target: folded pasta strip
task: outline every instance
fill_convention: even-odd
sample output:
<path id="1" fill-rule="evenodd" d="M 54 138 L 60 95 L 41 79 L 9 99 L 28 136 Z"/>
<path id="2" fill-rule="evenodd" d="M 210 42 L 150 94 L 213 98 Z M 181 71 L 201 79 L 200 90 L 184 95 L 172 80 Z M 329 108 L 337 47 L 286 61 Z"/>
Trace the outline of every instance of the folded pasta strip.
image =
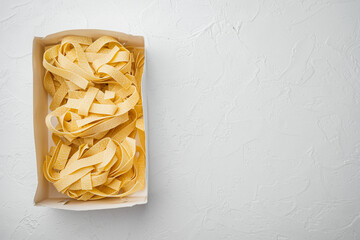
<path id="1" fill-rule="evenodd" d="M 72 198 L 84 201 L 93 200 L 109 197 L 123 197 L 145 188 L 145 134 L 141 93 L 141 81 L 144 63 L 144 48 L 126 48 L 117 40 L 108 36 L 101 37 L 94 41 L 90 37 L 72 36 L 63 38 L 60 44 L 48 48 L 43 55 L 43 65 L 46 70 L 43 83 L 46 90 L 53 98 L 49 107 L 51 111 L 46 117 L 45 122 L 52 135 L 55 146 L 50 148 L 43 164 L 43 172 L 46 179 L 51 182 L 58 191 Z M 140 140 L 140 145 L 136 145 L 136 137 Z"/>

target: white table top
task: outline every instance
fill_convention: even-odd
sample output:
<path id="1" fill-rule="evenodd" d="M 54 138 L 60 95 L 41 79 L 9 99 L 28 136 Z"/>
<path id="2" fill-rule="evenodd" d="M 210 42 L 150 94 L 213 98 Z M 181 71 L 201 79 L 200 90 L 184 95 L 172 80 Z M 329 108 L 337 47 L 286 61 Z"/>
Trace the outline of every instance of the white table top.
<path id="1" fill-rule="evenodd" d="M 0 11 L 0 151 L 0 239 L 9 239 L 188 239 L 305 240 L 360 239 L 360 1 L 331 0 L 327 1 L 246 0 L 238 1 L 192 0 L 144 1 L 18 1 L 2 0 Z M 147 68 L 149 115 L 149 150 L 150 170 L 149 203 L 145 206 L 121 209 L 85 212 L 75 212 L 33 207 L 32 201 L 36 185 L 35 160 L 32 119 L 32 39 L 62 30 L 92 28 L 106 29 L 147 36 Z"/>

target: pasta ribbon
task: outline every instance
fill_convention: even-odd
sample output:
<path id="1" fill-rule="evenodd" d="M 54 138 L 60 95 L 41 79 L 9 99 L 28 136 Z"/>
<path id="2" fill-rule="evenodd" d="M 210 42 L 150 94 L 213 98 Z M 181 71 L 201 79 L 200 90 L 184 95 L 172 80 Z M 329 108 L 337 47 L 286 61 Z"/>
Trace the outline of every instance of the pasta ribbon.
<path id="1" fill-rule="evenodd" d="M 108 36 L 101 37 L 94 41 L 90 37 L 74 36 L 66 36 L 59 44 L 47 48 L 43 56 L 43 65 L 46 70 L 43 83 L 46 91 L 53 97 L 49 107 L 51 111 L 46 117 L 45 122 L 48 128 L 52 133 L 52 138 L 55 144 L 46 156 L 43 165 L 43 173 L 46 179 L 53 184 L 58 191 L 72 198 L 83 201 L 100 199 L 108 197 L 124 197 L 143 189 L 145 185 L 145 134 L 141 93 L 141 84 L 144 62 L 144 48 L 125 47 L 117 40 Z M 139 138 L 139 146 L 135 140 Z"/>

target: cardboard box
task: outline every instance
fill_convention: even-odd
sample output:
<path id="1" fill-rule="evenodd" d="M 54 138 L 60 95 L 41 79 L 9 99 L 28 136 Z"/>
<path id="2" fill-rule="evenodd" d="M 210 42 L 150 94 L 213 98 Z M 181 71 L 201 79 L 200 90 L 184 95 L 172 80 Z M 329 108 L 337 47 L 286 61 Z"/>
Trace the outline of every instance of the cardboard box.
<path id="1" fill-rule="evenodd" d="M 36 155 L 38 184 L 34 199 L 34 206 L 44 206 L 52 208 L 71 210 L 88 210 L 105 209 L 127 207 L 147 203 L 148 189 L 148 152 L 146 149 L 146 184 L 143 190 L 129 196 L 122 198 L 108 198 L 92 201 L 80 201 L 69 198 L 65 195 L 57 192 L 53 185 L 46 180 L 43 175 L 42 168 L 43 162 L 49 149 L 53 144 L 48 130 L 45 124 L 45 118 L 49 111 L 49 96 L 43 86 L 43 81 L 45 70 L 42 64 L 45 46 L 58 44 L 63 37 L 71 35 L 85 36 L 92 37 L 94 40 L 105 35 L 111 36 L 119 40 L 124 46 L 145 47 L 143 36 L 134 36 L 123 33 L 111 31 L 90 29 L 83 29 L 81 30 L 72 30 L 55 33 L 47 36 L 43 38 L 39 37 L 35 37 L 33 41 L 33 111 L 34 131 Z M 146 63 L 144 66 L 144 72 L 142 80 L 142 93 L 146 141 L 146 146 L 148 146 L 147 117 L 147 107 L 145 69 Z"/>

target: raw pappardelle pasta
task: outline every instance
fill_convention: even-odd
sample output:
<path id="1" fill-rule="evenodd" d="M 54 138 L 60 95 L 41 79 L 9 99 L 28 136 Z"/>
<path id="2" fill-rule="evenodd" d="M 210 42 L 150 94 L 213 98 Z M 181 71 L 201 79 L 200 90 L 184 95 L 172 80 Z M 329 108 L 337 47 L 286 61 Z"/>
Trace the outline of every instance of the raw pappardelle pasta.
<path id="1" fill-rule="evenodd" d="M 145 137 L 141 91 L 141 81 L 144 63 L 144 48 L 124 47 L 120 42 L 110 36 L 103 36 L 93 42 L 92 38 L 77 36 L 69 36 L 62 39 L 61 43 L 47 48 L 43 56 L 43 65 L 46 70 L 43 83 L 46 90 L 53 98 L 50 107 L 51 112 L 46 116 L 46 125 L 52 133 L 52 138 L 55 144 L 46 156 L 43 166 L 43 172 L 46 179 L 53 184 L 58 191 L 72 198 L 85 201 L 99 199 L 107 197 L 123 197 L 143 189 L 145 184 Z M 141 143 L 137 145 L 136 139 Z"/>

